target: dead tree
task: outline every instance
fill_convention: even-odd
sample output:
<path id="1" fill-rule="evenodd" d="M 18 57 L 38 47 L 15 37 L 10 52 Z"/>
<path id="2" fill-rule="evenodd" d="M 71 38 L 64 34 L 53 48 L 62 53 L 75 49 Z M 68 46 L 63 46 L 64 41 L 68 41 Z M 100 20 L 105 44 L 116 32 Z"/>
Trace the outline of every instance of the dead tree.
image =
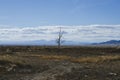
<path id="1" fill-rule="evenodd" d="M 56 41 L 58 48 L 61 48 L 61 44 L 65 41 L 62 40 L 63 36 L 63 32 L 61 28 L 60 26 L 58 34 L 58 39 L 57 37 Z"/>

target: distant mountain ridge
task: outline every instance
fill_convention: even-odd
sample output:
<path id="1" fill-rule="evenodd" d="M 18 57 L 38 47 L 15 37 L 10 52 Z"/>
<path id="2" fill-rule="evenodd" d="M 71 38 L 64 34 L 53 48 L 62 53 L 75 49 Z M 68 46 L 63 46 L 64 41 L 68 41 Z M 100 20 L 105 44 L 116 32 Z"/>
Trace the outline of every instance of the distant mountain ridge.
<path id="1" fill-rule="evenodd" d="M 47 40 L 34 40 L 32 41 L 6 41 L 8 42 L 4 41 L 2 41 L 1 40 L 0 45 L 56 45 L 58 44 L 54 41 L 56 40 L 45 41 Z M 91 43 L 83 42 L 70 41 L 66 41 L 61 44 L 63 45 L 86 45 Z"/>
<path id="2" fill-rule="evenodd" d="M 0 45 L 56 45 L 58 44 L 54 41 L 56 40 L 45 41 L 47 40 L 36 40 L 32 41 L 2 41 L 1 40 Z M 120 45 L 120 40 L 112 40 L 108 41 L 99 43 L 94 43 L 82 42 L 70 41 L 66 41 L 63 43 L 61 44 L 64 45 L 78 45 L 76 46 L 81 45 L 92 45 L 90 46 L 95 45 L 99 45 L 97 46 L 102 45 Z"/>
<path id="3" fill-rule="evenodd" d="M 101 44 L 120 44 L 120 40 L 109 40 L 111 41 L 102 42 Z"/>
<path id="4" fill-rule="evenodd" d="M 120 45 L 120 40 L 112 40 L 108 41 L 99 43 L 93 43 L 93 45 Z"/>

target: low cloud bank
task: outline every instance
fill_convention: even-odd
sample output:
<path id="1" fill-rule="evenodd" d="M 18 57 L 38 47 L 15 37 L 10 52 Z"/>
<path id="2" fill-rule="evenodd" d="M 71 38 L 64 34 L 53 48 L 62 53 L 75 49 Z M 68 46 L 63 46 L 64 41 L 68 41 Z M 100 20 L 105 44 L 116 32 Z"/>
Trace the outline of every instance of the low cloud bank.
<path id="1" fill-rule="evenodd" d="M 120 25 L 88 25 L 84 26 L 80 25 L 82 26 L 46 26 L 30 27 L 16 27 L 8 26 L 10 27 L 0 26 L 0 41 L 28 41 L 41 40 L 45 40 L 49 41 L 51 40 L 55 40 L 58 35 L 59 29 L 59 27 L 62 27 L 62 31 L 64 31 L 64 36 L 62 37 L 66 40 L 70 41 L 87 42 L 100 42 L 110 40 L 120 40 Z"/>

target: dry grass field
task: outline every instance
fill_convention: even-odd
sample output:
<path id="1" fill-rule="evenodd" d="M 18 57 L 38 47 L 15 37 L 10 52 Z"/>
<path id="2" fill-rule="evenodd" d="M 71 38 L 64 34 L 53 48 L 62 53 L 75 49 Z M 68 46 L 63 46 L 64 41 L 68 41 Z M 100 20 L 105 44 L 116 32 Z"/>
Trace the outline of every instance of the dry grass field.
<path id="1" fill-rule="evenodd" d="M 88 47 L 70 46 L 65 46 L 59 49 L 57 47 L 53 46 L 1 46 L 0 49 L 0 80 L 120 80 L 120 48 L 118 47 Z"/>

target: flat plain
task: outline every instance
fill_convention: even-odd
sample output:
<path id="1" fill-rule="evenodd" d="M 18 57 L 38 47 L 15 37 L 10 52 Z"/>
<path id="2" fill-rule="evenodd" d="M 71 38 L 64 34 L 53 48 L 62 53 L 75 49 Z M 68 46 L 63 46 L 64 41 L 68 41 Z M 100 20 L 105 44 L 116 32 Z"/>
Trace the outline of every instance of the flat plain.
<path id="1" fill-rule="evenodd" d="M 0 49 L 0 80 L 120 80 L 120 47 L 118 46 L 111 46 L 107 47 L 101 46 L 102 47 L 96 46 L 93 47 L 89 46 L 62 46 L 60 49 L 55 46 L 1 46 Z"/>

